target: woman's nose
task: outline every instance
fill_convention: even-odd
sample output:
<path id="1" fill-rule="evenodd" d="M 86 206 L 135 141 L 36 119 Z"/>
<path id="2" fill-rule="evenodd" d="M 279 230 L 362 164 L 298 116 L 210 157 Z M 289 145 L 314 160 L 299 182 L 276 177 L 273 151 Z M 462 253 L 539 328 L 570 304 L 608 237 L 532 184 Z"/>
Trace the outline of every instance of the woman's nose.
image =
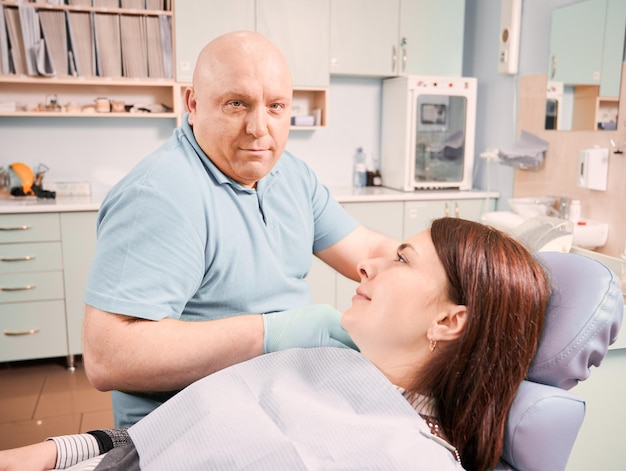
<path id="1" fill-rule="evenodd" d="M 368 280 L 375 274 L 374 265 L 371 260 L 367 260 L 358 263 L 357 268 L 359 276 L 361 280 Z"/>

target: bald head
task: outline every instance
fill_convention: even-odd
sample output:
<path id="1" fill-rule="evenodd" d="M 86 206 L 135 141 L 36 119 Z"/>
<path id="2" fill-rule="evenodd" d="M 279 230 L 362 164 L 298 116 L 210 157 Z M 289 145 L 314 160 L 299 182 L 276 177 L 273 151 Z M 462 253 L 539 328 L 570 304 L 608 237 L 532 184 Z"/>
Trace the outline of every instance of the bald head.
<path id="1" fill-rule="evenodd" d="M 203 48 L 198 56 L 193 76 L 193 86 L 197 87 L 205 85 L 207 81 L 211 81 L 217 76 L 227 74 L 249 74 L 252 78 L 260 73 L 265 74 L 269 72 L 280 76 L 283 81 L 288 79 L 291 88 L 291 77 L 288 65 L 281 51 L 268 39 L 259 33 L 251 31 L 236 31 L 224 34 L 211 41 Z"/>

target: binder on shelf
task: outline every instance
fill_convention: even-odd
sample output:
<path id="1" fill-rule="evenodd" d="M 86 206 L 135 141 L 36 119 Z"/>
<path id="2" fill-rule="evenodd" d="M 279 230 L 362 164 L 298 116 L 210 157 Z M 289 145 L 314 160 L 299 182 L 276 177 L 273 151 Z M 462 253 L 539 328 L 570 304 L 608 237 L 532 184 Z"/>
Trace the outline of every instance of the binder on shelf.
<path id="1" fill-rule="evenodd" d="M 93 25 L 92 13 L 86 12 L 70 11 L 66 11 L 66 18 L 69 36 L 69 66 L 71 74 L 86 77 L 91 77 L 95 76 L 95 55 Z"/>
<path id="2" fill-rule="evenodd" d="M 125 9 L 146 9 L 146 5 L 144 0 L 121 0 L 121 7 Z"/>
<path id="3" fill-rule="evenodd" d="M 11 67 L 9 53 L 8 31 L 7 30 L 5 18 L 3 5 L 0 5 L 0 74 L 6 75 L 11 73 Z"/>
<path id="4" fill-rule="evenodd" d="M 124 77 L 140 78 L 144 78 L 148 77 L 148 48 L 146 32 L 146 19 L 144 16 L 132 15 L 120 15 L 121 48 L 122 58 L 122 68 Z"/>
<path id="5" fill-rule="evenodd" d="M 110 8 L 119 8 L 120 4 L 119 0 L 93 0 L 93 7 Z"/>
<path id="6" fill-rule="evenodd" d="M 39 16 L 43 37 L 45 41 L 54 70 L 59 77 L 65 77 L 69 75 L 68 56 L 69 51 L 66 30 L 66 23 L 64 11 L 50 10 L 39 10 Z"/>
<path id="7" fill-rule="evenodd" d="M 149 10 L 156 10 L 158 11 L 167 10 L 164 6 L 164 1 L 162 0 L 146 0 L 146 9 Z"/>
<path id="8" fill-rule="evenodd" d="M 73 6 L 82 6 L 91 7 L 92 5 L 92 0 L 68 0 L 68 5 Z"/>
<path id="9" fill-rule="evenodd" d="M 120 19 L 119 15 L 103 13 L 94 13 L 94 24 L 96 60 L 96 70 L 98 76 L 117 78 L 122 77 L 122 58 L 120 28 Z"/>
<path id="10" fill-rule="evenodd" d="M 171 20 L 171 16 L 159 15 L 159 21 L 161 45 L 161 50 L 163 61 L 163 78 L 174 78 L 173 57 L 172 27 Z"/>
<path id="11" fill-rule="evenodd" d="M 20 23 L 19 12 L 17 8 L 5 8 L 4 12 L 8 35 L 9 47 L 9 61 L 12 66 L 11 69 L 13 73 L 21 75 L 27 73 L 27 67 L 26 58 L 24 52 L 24 41 L 22 35 L 22 31 Z"/>

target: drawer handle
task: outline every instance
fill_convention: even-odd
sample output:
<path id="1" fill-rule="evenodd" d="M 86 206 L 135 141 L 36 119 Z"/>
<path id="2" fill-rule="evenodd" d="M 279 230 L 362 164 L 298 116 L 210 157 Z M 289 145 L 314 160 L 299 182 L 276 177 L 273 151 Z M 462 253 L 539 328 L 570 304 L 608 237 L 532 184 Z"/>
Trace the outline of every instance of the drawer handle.
<path id="1" fill-rule="evenodd" d="M 8 336 L 20 336 L 33 335 L 38 333 L 40 329 L 30 329 L 30 330 L 19 332 L 11 332 L 3 331 L 3 335 Z"/>
<path id="2" fill-rule="evenodd" d="M 0 287 L 0 291 L 18 291 L 31 290 L 37 287 L 35 286 L 37 285 L 25 285 L 27 286 L 17 287 Z"/>
<path id="3" fill-rule="evenodd" d="M 1 263 L 2 262 L 10 262 L 29 261 L 35 259 L 35 256 L 27 255 L 27 256 L 11 258 L 7 257 L 0 258 Z"/>
<path id="4" fill-rule="evenodd" d="M 23 226 L 7 227 L 0 227 L 0 231 L 22 231 L 31 229 L 31 226 L 27 225 L 21 225 Z"/>

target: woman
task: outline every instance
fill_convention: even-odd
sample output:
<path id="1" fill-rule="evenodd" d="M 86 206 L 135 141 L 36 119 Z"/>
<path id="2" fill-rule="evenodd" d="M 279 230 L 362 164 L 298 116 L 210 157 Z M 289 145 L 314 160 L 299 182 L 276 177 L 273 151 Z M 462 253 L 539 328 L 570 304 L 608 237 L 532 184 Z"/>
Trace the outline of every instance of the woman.
<path id="1" fill-rule="evenodd" d="M 397 254 L 361 262 L 358 267 L 361 279 L 351 306 L 342 316 L 341 322 L 365 357 L 379 369 L 426 421 L 432 434 L 448 443 L 455 457 L 467 470 L 482 470 L 494 468 L 500 458 L 507 413 L 536 351 L 550 294 L 549 281 L 541 266 L 523 246 L 506 235 L 490 227 L 461 219 L 443 218 L 434 221 L 430 230 L 419 233 L 398 247 Z M 45 457 L 49 464 L 56 452 L 50 441 L 29 447 L 0 453 L 0 470 L 4 459 L 7 464 L 22 450 L 22 455 Z"/>

